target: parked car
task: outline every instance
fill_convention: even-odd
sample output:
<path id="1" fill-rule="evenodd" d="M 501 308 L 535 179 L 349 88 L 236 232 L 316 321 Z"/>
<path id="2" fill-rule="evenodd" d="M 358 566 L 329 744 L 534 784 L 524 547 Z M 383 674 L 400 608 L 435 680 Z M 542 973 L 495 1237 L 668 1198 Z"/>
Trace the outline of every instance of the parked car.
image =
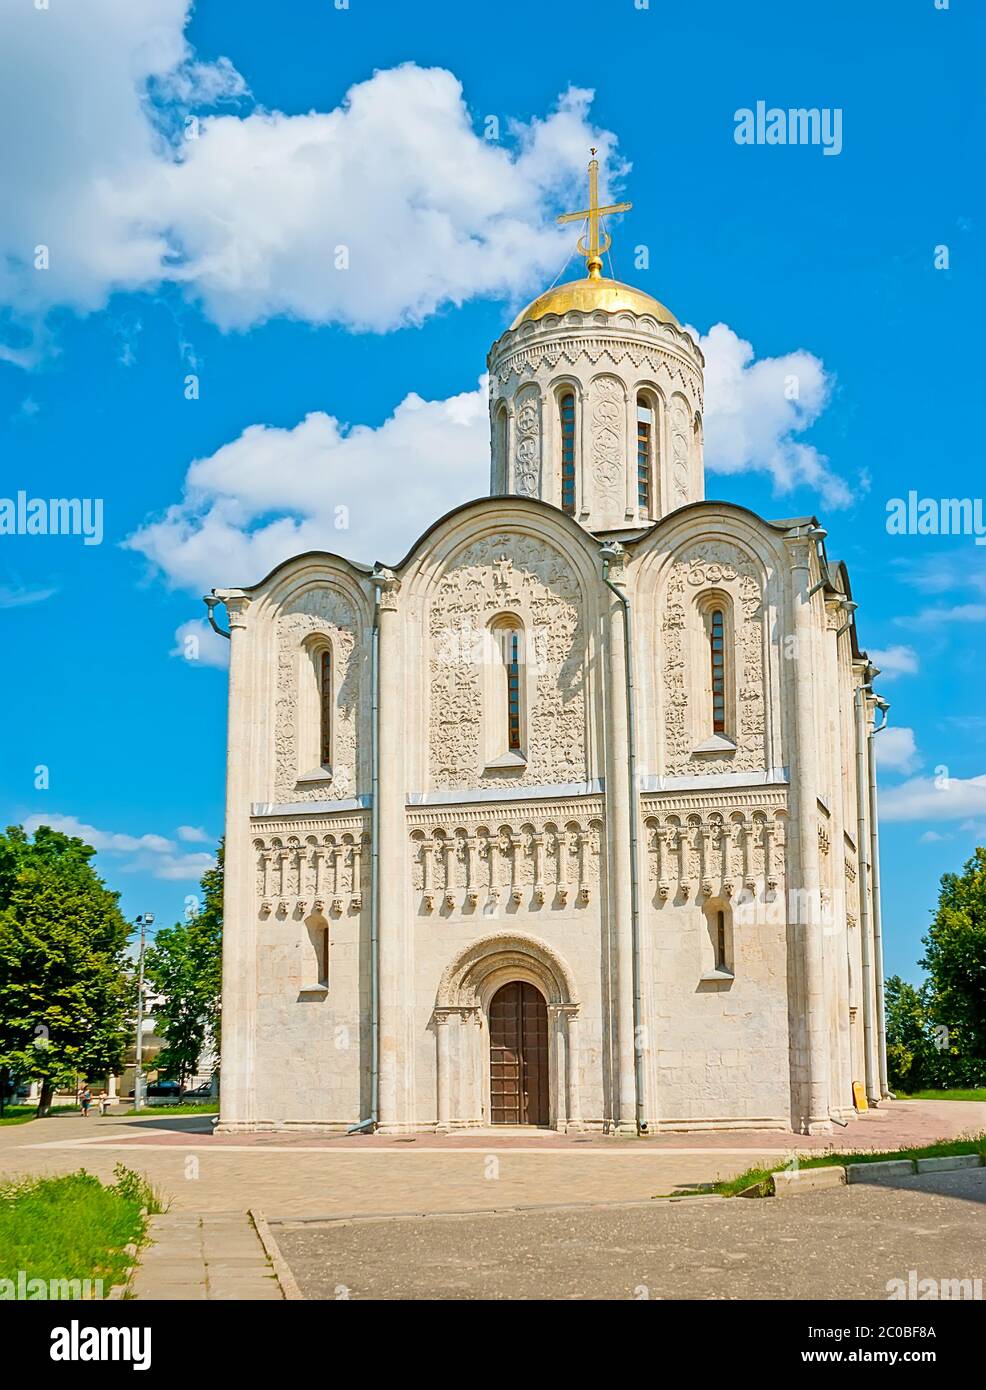
<path id="1" fill-rule="evenodd" d="M 182 1097 L 183 1101 L 192 1102 L 196 1102 L 213 1099 L 215 1098 L 213 1092 L 213 1084 L 211 1080 L 202 1083 L 194 1088 L 189 1089 L 184 1092 Z"/>
<path id="2" fill-rule="evenodd" d="M 180 1101 L 182 1094 L 182 1088 L 179 1082 L 172 1080 L 159 1080 L 147 1086 L 146 1093 L 147 1097 L 164 1098 Z"/>

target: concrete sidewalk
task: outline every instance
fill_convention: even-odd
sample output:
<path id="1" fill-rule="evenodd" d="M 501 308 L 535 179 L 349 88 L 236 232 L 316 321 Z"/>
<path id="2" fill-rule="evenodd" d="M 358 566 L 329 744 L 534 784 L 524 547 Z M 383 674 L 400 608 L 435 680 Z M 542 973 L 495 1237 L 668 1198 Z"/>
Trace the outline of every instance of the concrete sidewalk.
<path id="1" fill-rule="evenodd" d="M 148 1236 L 152 1243 L 144 1247 L 131 1289 L 134 1297 L 141 1300 L 281 1300 L 282 1292 L 250 1216 L 241 1212 L 213 1213 L 171 1212 L 150 1217 Z"/>

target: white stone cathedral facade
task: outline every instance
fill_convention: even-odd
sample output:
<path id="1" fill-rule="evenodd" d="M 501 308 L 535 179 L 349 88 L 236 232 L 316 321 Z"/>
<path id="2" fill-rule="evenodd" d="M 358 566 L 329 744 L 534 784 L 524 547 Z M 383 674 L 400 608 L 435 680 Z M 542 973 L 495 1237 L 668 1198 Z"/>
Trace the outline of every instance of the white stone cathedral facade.
<path id="1" fill-rule="evenodd" d="M 645 293 L 604 277 L 592 256 L 587 277 L 552 289 L 526 309 L 490 350 L 491 494 L 439 518 L 398 564 L 372 569 L 320 551 L 292 558 L 253 587 L 215 589 L 231 628 L 226 847 L 221 1126 L 226 1131 L 290 1127 L 394 1132 L 523 1124 L 623 1133 L 751 1128 L 818 1133 L 886 1094 L 873 734 L 883 708 L 856 627 L 846 568 L 826 558 L 825 534 L 812 516 L 771 522 L 728 502 L 704 500 L 702 352 L 669 311 Z"/>

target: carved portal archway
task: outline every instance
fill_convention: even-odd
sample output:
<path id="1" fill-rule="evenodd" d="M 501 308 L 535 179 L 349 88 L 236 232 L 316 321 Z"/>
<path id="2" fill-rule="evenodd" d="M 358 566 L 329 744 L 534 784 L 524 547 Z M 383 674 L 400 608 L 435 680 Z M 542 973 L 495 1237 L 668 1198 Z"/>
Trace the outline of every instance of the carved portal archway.
<path id="1" fill-rule="evenodd" d="M 549 1123 L 558 1130 L 581 1129 L 579 1040 L 578 1035 L 579 996 L 571 970 L 559 954 L 544 940 L 512 931 L 483 936 L 456 954 L 443 973 L 437 992 L 434 1019 L 437 1050 L 437 1121 L 439 1130 L 490 1124 L 489 1063 L 489 1009 L 493 998 L 505 983 L 525 982 L 537 987 L 548 1005 Z"/>

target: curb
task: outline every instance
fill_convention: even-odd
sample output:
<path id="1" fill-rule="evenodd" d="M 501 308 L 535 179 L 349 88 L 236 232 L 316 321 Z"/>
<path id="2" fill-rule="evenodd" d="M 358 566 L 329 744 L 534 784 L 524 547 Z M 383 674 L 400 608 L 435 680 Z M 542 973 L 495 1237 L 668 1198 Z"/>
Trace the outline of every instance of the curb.
<path id="1" fill-rule="evenodd" d="M 916 1160 L 918 1173 L 948 1171 L 966 1169 L 982 1166 L 982 1157 L 976 1154 L 939 1157 L 933 1157 Z"/>
<path id="2" fill-rule="evenodd" d="M 772 1175 L 773 1196 L 800 1195 L 806 1192 L 827 1189 L 844 1185 L 847 1181 L 847 1173 L 844 1167 L 836 1165 L 830 1165 L 811 1169 L 804 1169 L 777 1172 Z"/>
<path id="3" fill-rule="evenodd" d="M 304 1297 L 272 1234 L 264 1213 L 260 1209 L 250 1208 L 248 1212 L 273 1269 L 285 1301 L 304 1301 Z"/>
<path id="4" fill-rule="evenodd" d="M 982 1154 L 970 1154 L 918 1159 L 906 1159 L 842 1165 L 827 1165 L 809 1169 L 775 1172 L 766 1180 L 734 1195 L 751 1197 L 771 1195 L 763 1190 L 769 1184 L 774 1197 L 798 1195 L 848 1184 L 878 1183 L 900 1177 L 969 1169 L 983 1167 L 986 1160 Z"/>
<path id="5" fill-rule="evenodd" d="M 904 1159 L 846 1165 L 846 1180 L 850 1183 L 878 1182 L 902 1176 L 913 1175 L 916 1171 L 914 1159 Z"/>

